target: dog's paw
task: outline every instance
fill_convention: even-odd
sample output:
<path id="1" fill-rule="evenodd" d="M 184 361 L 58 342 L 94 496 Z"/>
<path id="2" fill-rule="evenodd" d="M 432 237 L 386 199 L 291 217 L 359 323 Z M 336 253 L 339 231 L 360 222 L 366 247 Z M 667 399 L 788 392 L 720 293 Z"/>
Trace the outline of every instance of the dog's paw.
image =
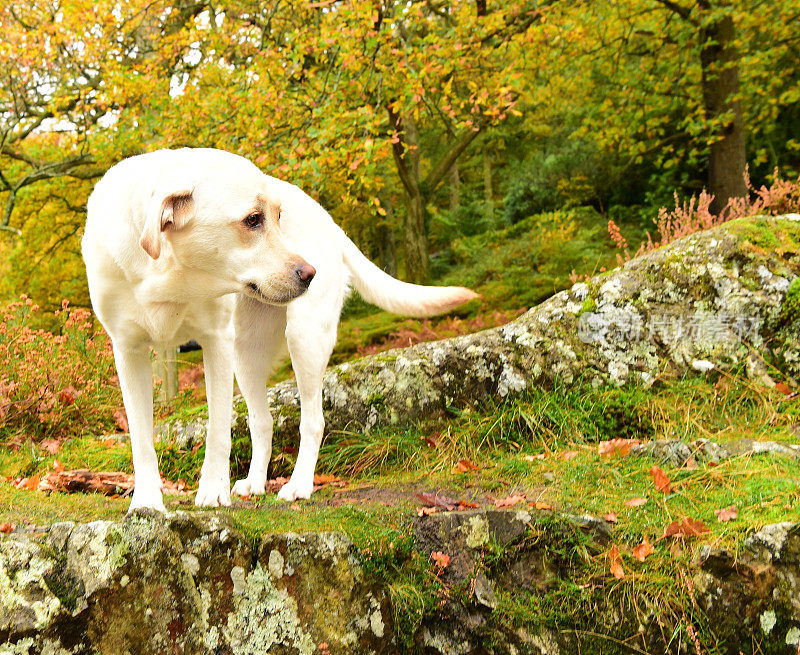
<path id="1" fill-rule="evenodd" d="M 243 497 L 257 495 L 264 495 L 265 491 L 265 481 L 257 482 L 250 481 L 250 478 L 245 478 L 237 481 L 233 487 L 231 493 Z"/>
<path id="2" fill-rule="evenodd" d="M 210 478 L 201 476 L 195 500 L 195 505 L 199 507 L 208 507 L 231 506 L 229 480 Z"/>
<path id="3" fill-rule="evenodd" d="M 132 514 L 139 509 L 152 509 L 165 514 L 166 511 L 160 487 L 150 488 L 142 486 L 143 487 L 135 487 L 130 506 L 128 509 L 128 514 Z"/>
<path id="4" fill-rule="evenodd" d="M 313 490 L 313 478 L 306 480 L 298 480 L 293 476 L 280 490 L 277 495 L 279 499 L 286 501 L 293 501 L 299 499 L 309 499 Z"/>

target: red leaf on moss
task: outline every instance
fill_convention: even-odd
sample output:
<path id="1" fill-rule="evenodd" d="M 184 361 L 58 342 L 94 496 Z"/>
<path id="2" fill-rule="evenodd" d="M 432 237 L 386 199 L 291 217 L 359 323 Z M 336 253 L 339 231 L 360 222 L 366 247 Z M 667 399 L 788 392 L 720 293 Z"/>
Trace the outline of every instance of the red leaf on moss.
<path id="1" fill-rule="evenodd" d="M 668 495 L 672 491 L 671 482 L 663 470 L 659 467 L 654 465 L 650 470 L 650 474 L 652 475 L 657 490 Z"/>
<path id="2" fill-rule="evenodd" d="M 679 521 L 674 521 L 666 527 L 662 538 L 675 537 L 685 537 L 689 538 L 696 537 L 708 532 L 709 530 L 702 521 L 698 521 L 687 517 Z"/>
<path id="3" fill-rule="evenodd" d="M 622 560 L 620 552 L 617 546 L 613 545 L 608 554 L 611 573 L 618 579 L 622 579 L 625 575 L 622 566 Z"/>

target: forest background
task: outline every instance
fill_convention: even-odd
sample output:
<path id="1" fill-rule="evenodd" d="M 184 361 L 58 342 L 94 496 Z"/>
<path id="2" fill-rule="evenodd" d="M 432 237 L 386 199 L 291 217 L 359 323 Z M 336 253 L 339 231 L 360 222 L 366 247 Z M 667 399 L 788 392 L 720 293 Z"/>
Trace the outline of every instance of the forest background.
<path id="1" fill-rule="evenodd" d="M 745 167 L 754 187 L 771 183 L 774 170 L 793 180 L 800 169 L 799 1 L 625 0 L 619 2 L 388 0 L 372 1 L 86 0 L 9 2 L 0 8 L 0 297 L 5 302 L 26 294 L 44 308 L 56 309 L 66 297 L 77 307 L 90 304 L 79 250 L 87 196 L 102 173 L 121 158 L 164 147 L 203 146 L 227 149 L 253 159 L 265 172 L 297 184 L 321 202 L 354 239 L 383 268 L 413 282 L 436 279 L 446 267 L 450 245 L 460 237 L 494 232 L 533 215 L 588 206 L 601 223 L 610 219 L 636 242 L 652 227 L 659 208 L 706 188 L 713 194 L 712 213 L 746 192 Z M 553 232 L 552 240 L 573 241 L 582 224 Z M 598 262 L 576 257 L 580 274 L 592 273 Z M 553 286 L 568 286 L 568 267 Z"/>

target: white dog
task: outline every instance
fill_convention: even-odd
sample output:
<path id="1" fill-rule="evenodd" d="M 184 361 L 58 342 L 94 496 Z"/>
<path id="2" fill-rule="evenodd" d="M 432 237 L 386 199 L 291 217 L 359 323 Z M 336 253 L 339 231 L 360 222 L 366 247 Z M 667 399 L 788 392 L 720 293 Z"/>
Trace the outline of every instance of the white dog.
<path id="1" fill-rule="evenodd" d="M 389 311 L 418 316 L 438 314 L 477 296 L 462 287 L 425 287 L 398 282 L 369 262 L 320 205 L 293 185 L 267 176 L 243 157 L 213 149 L 162 150 L 128 159 L 111 168 L 97 185 L 88 202 L 88 216 L 82 246 L 93 307 L 110 336 L 128 418 L 136 483 L 130 510 L 141 507 L 164 510 L 157 459 L 153 444 L 152 387 L 149 346 L 171 346 L 195 338 L 203 347 L 209 413 L 206 450 L 196 500 L 198 506 L 230 505 L 229 467 L 233 370 L 248 406 L 253 451 L 248 476 L 234 484 L 233 494 L 264 494 L 271 449 L 273 423 L 268 405 L 265 380 L 288 344 L 301 402 L 300 445 L 297 463 L 289 482 L 278 493 L 284 501 L 310 497 L 324 423 L 322 408 L 322 377 L 336 339 L 338 319 L 350 283 L 365 299 Z"/>

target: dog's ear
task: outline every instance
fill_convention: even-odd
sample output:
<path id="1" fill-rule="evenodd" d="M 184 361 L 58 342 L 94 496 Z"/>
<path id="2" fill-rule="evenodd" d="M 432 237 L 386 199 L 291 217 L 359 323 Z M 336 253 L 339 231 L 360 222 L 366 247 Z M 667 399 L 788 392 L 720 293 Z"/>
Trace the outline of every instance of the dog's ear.
<path id="1" fill-rule="evenodd" d="M 194 214 L 194 202 L 192 188 L 183 188 L 167 192 L 161 191 L 154 192 L 146 214 L 144 227 L 140 237 L 139 243 L 149 256 L 156 260 L 160 256 L 161 248 L 160 233 L 169 228 L 181 229 Z"/>

